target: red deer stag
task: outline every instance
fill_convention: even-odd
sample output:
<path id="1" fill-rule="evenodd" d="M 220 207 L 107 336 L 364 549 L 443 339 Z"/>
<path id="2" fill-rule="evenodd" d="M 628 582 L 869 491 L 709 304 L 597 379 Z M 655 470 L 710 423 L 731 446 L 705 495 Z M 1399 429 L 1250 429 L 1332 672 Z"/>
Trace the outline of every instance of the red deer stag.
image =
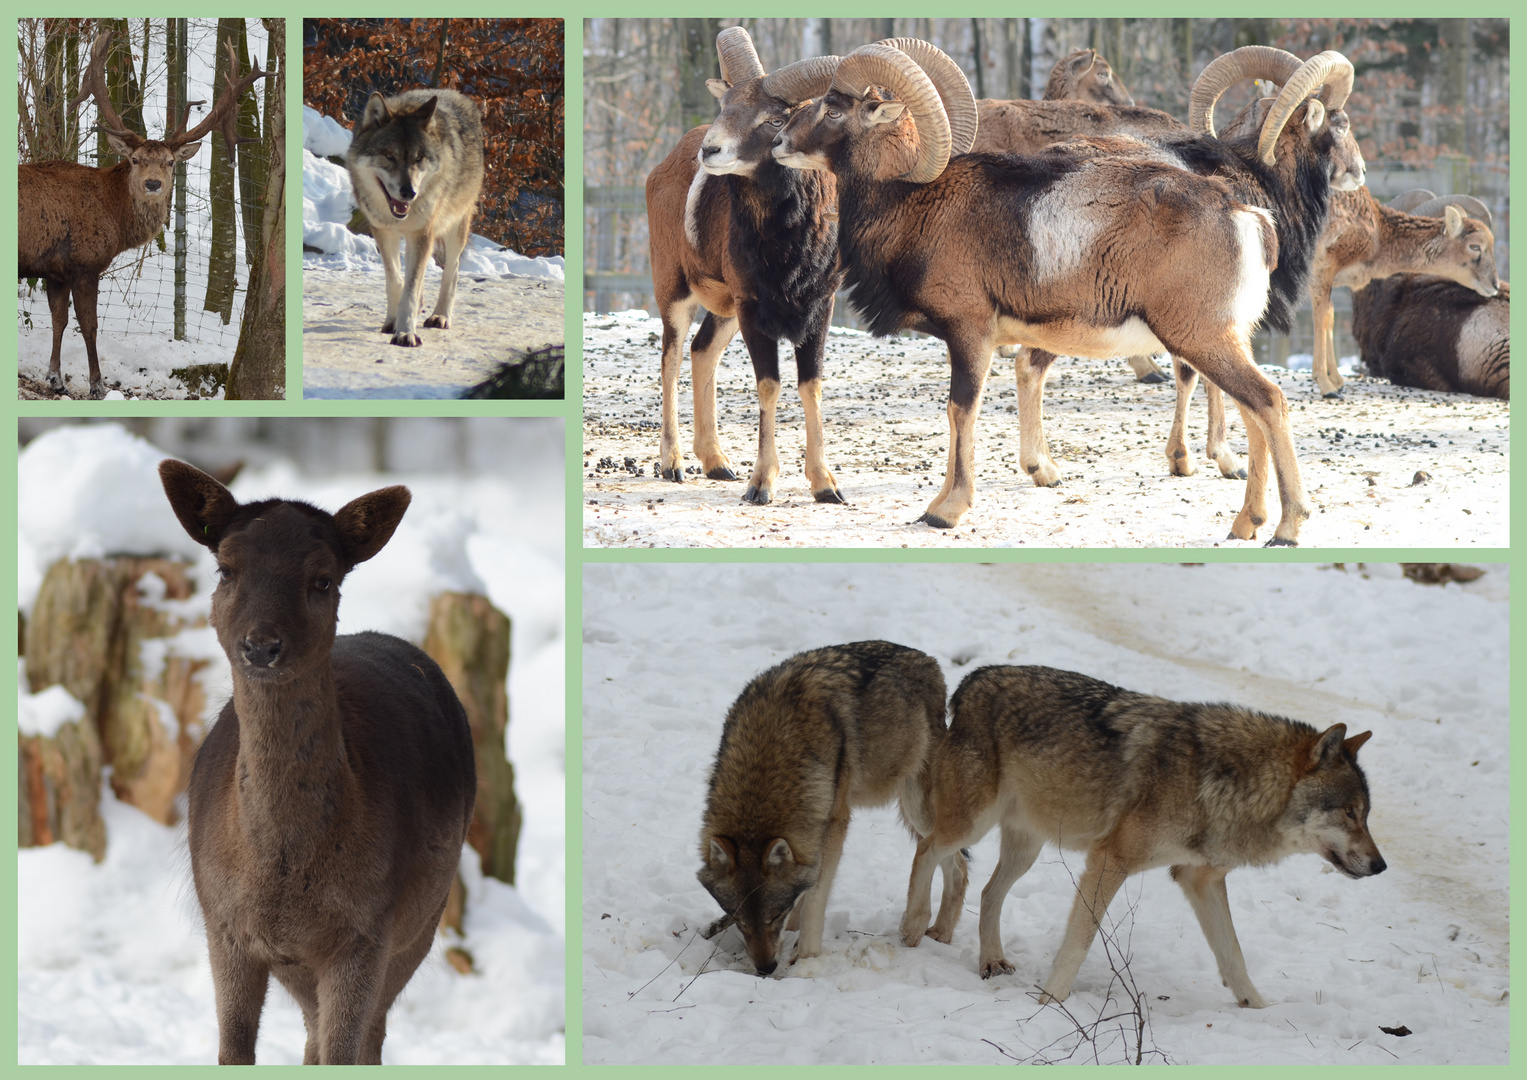
<path id="1" fill-rule="evenodd" d="M 304 1063 L 379 1063 L 388 1009 L 428 952 L 459 862 L 475 804 L 476 774 L 468 718 L 440 668 L 420 648 L 379 632 L 335 637 L 340 584 L 348 571 L 384 547 L 411 501 L 407 487 L 393 486 L 359 497 L 332 515 L 302 502 L 276 499 L 243 504 L 212 477 L 184 463 L 168 459 L 159 465 L 163 488 L 184 529 L 216 555 L 219 576 L 210 619 L 232 667 L 233 695 L 198 752 L 189 784 L 189 846 L 195 887 L 204 918 L 216 994 L 220 1063 L 251 1063 L 269 975 L 274 974 L 302 1008 L 307 1032 Z"/>
<path id="2" fill-rule="evenodd" d="M 239 65 L 231 42 L 225 42 L 232 60 L 226 89 L 203 120 L 187 132 L 190 106 L 203 102 L 187 103 L 177 128 L 161 141 L 149 140 L 130 130 L 111 104 L 105 77 L 105 65 L 111 34 L 98 35 L 79 95 L 70 103 L 71 110 L 93 95 L 108 145 L 124 159 L 110 168 L 94 168 L 59 159 L 19 165 L 18 249 L 20 278 L 43 278 L 48 298 L 53 338 L 47 384 L 54 393 L 66 394 L 60 355 L 71 293 L 88 360 L 91 399 L 106 396 L 96 347 L 98 279 L 119 253 L 149 242 L 167 223 L 174 166 L 198 153 L 201 138 L 215 128 L 221 129 L 230 162 L 241 139 L 237 134 L 237 100 L 257 80 L 268 76 L 256 62 L 243 78 L 234 78 Z"/>

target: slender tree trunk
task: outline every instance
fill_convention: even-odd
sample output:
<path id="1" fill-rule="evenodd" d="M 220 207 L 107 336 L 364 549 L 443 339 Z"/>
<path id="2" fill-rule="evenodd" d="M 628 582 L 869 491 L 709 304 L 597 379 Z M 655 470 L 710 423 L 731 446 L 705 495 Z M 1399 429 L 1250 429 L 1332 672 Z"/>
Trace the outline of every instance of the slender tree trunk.
<path id="1" fill-rule="evenodd" d="M 1467 153 L 1466 123 L 1469 59 L 1469 20 L 1462 18 L 1439 19 L 1442 66 L 1438 97 L 1442 110 L 1438 124 L 1438 143 L 1454 153 L 1462 155 Z"/>
<path id="2" fill-rule="evenodd" d="M 716 117 L 716 104 L 705 84 L 708 79 L 720 77 L 715 42 L 720 30 L 719 19 L 687 18 L 676 20 L 679 24 L 680 127 L 682 133 L 696 126 L 707 124 Z"/>
<path id="3" fill-rule="evenodd" d="M 269 36 L 269 57 L 267 64 L 275 90 L 267 98 L 267 126 L 264 147 L 268 163 L 261 234 L 261 255 L 251 270 L 238 346 L 230 366 L 225 395 L 228 400 L 277 400 L 285 397 L 285 186 L 285 19 L 262 19 Z"/>
<path id="4" fill-rule="evenodd" d="M 258 195 L 264 189 L 266 169 L 259 110 L 260 94 L 252 87 L 240 98 L 238 132 L 240 137 L 251 140 L 237 156 L 241 226 L 244 235 L 245 265 L 251 267 L 258 257 L 262 214 Z M 251 70 L 250 54 L 246 21 L 240 18 L 237 46 L 241 75 Z"/>
<path id="5" fill-rule="evenodd" d="M 236 177 L 228 156 L 235 151 L 228 147 L 221 130 L 214 130 L 210 137 L 210 189 L 212 235 L 208 256 L 208 277 L 203 309 L 219 314 L 225 326 L 231 321 L 236 282 L 237 213 L 235 195 Z M 226 87 L 230 78 L 236 79 L 238 72 L 230 70 L 230 61 L 223 43 L 230 40 L 236 41 L 243 24 L 241 19 L 218 19 L 215 47 L 216 57 L 213 83 L 215 100 L 217 91 Z"/>
<path id="6" fill-rule="evenodd" d="M 974 90 L 976 98 L 983 100 L 986 96 L 983 60 L 983 42 L 981 24 L 982 20 L 972 17 L 971 24 L 973 65 L 975 74 Z"/>

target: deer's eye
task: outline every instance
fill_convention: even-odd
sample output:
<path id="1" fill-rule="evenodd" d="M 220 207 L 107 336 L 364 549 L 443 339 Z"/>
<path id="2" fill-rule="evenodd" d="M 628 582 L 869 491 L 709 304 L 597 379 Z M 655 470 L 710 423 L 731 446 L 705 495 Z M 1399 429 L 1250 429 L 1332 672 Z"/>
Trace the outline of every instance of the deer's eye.
<path id="1" fill-rule="evenodd" d="M 332 580 L 327 577 L 321 577 L 314 582 L 314 589 L 320 593 L 324 593 L 328 592 L 332 584 Z"/>

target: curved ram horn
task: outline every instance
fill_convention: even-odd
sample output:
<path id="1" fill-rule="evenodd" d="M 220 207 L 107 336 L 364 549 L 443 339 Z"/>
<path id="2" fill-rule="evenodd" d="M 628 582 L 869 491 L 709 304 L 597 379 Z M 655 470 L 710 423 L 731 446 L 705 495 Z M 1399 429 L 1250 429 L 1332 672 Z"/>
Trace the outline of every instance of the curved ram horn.
<path id="1" fill-rule="evenodd" d="M 876 43 L 896 48 L 907 54 L 926 73 L 938 92 L 950 124 L 952 154 L 967 154 L 974 144 L 977 131 L 977 108 L 973 92 L 963 71 L 948 55 L 924 40 L 913 38 L 891 38 Z"/>
<path id="2" fill-rule="evenodd" d="M 1433 199 L 1437 198 L 1436 194 L 1428 189 L 1419 188 L 1407 191 L 1393 198 L 1387 205 L 1392 209 L 1408 213 L 1413 212 L 1413 208 Z"/>
<path id="3" fill-rule="evenodd" d="M 951 147 L 950 125 L 936 88 L 925 72 L 905 52 L 888 46 L 873 44 L 861 47 L 843 59 L 834 75 L 832 88 L 860 100 L 864 99 L 871 85 L 883 86 L 897 96 L 910 110 L 918 132 L 919 154 L 916 164 L 903 178 L 915 183 L 926 183 L 940 175 L 948 163 Z"/>
<path id="4" fill-rule="evenodd" d="M 1189 127 L 1214 136 L 1213 113 L 1214 105 L 1228 88 L 1247 79 L 1265 79 L 1282 85 L 1303 66 L 1297 56 L 1284 50 L 1263 46 L 1246 46 L 1217 57 L 1206 66 L 1195 81 L 1190 96 Z"/>
<path id="5" fill-rule="evenodd" d="M 765 72 L 749 34 L 743 27 L 735 26 L 721 30 L 716 41 L 722 79 L 733 86 L 751 79 L 764 76 Z"/>
<path id="6" fill-rule="evenodd" d="M 798 61 L 764 77 L 760 85 L 764 92 L 773 97 L 793 105 L 821 95 L 830 88 L 834 74 L 842 59 L 837 56 L 823 56 Z"/>
<path id="7" fill-rule="evenodd" d="M 1415 216 L 1430 217 L 1441 217 L 1448 205 L 1455 206 L 1467 216 L 1483 221 L 1488 226 L 1493 228 L 1493 220 L 1489 207 L 1477 198 L 1466 194 L 1455 194 L 1446 196 L 1436 197 L 1413 207 L 1405 212 Z"/>
<path id="8" fill-rule="evenodd" d="M 1329 112 L 1338 111 L 1344 106 L 1353 84 L 1353 66 L 1339 51 L 1327 50 L 1308 60 L 1286 81 L 1265 121 L 1259 138 L 1258 155 L 1265 165 L 1273 165 L 1275 144 L 1296 108 L 1319 86 L 1326 87 L 1320 99 Z"/>

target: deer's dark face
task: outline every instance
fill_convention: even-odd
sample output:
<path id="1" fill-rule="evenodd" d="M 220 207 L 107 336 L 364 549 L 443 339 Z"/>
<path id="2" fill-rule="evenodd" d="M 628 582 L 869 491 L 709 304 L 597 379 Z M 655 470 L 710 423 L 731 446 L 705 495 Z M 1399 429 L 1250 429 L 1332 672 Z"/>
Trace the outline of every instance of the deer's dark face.
<path id="1" fill-rule="evenodd" d="M 173 185 L 175 165 L 194 156 L 200 149 L 200 142 L 188 143 L 177 147 L 166 143 L 151 140 L 131 143 L 114 135 L 108 135 L 108 142 L 115 152 L 123 156 L 130 166 L 129 187 L 136 201 L 156 201 L 167 200 Z"/>
<path id="2" fill-rule="evenodd" d="M 337 528 L 329 516 L 288 503 L 276 503 L 223 537 L 216 550 L 219 579 L 213 598 L 211 622 L 237 676 L 260 682 L 289 682 L 315 665 L 327 663 L 335 635 L 340 583 L 345 574 Z"/>

